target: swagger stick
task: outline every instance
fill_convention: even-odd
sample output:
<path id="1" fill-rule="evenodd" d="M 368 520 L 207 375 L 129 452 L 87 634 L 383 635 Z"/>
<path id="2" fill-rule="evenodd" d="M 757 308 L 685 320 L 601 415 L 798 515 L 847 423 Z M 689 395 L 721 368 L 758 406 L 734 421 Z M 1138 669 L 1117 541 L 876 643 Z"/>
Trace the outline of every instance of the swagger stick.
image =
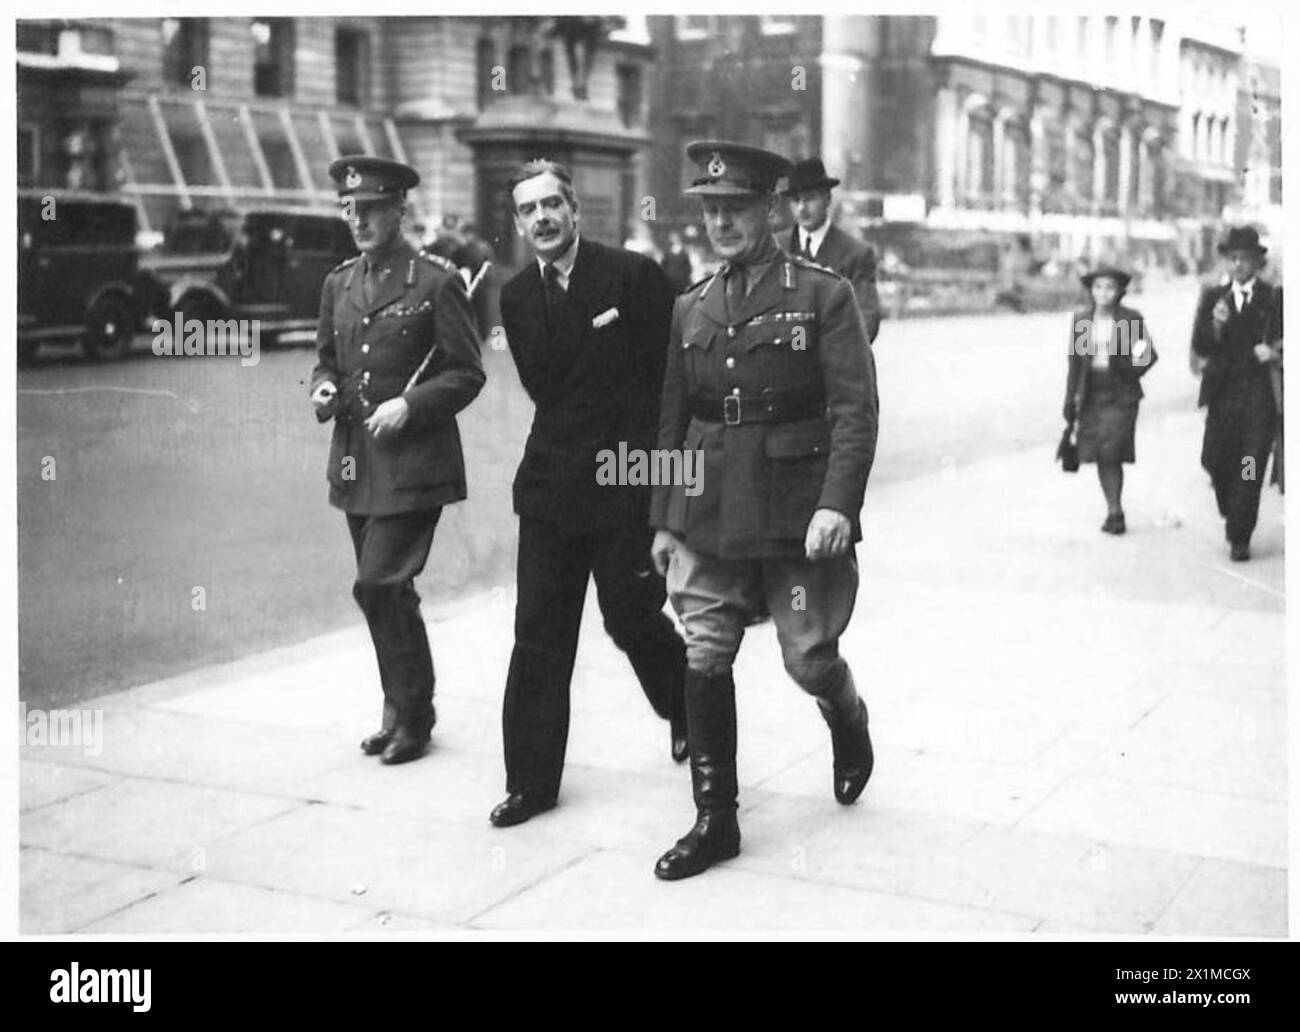
<path id="1" fill-rule="evenodd" d="M 436 340 L 405 386 L 402 393 L 410 390 L 417 384 L 429 365 L 438 347 Z M 467 297 L 472 299 L 474 293 L 491 267 L 491 261 L 484 261 L 478 272 L 467 286 Z"/>

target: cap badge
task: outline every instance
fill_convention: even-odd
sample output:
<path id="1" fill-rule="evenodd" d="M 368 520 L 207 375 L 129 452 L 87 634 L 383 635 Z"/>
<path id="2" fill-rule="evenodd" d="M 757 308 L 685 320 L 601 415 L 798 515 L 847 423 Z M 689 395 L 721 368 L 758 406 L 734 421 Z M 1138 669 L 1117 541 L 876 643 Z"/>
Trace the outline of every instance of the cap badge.
<path id="1" fill-rule="evenodd" d="M 726 165 L 719 152 L 715 151 L 710 157 L 706 169 L 710 177 L 715 178 L 719 178 L 723 176 L 727 170 Z"/>
<path id="2" fill-rule="evenodd" d="M 362 184 L 362 175 L 352 166 L 348 166 L 346 172 L 344 184 L 347 189 L 356 189 Z"/>

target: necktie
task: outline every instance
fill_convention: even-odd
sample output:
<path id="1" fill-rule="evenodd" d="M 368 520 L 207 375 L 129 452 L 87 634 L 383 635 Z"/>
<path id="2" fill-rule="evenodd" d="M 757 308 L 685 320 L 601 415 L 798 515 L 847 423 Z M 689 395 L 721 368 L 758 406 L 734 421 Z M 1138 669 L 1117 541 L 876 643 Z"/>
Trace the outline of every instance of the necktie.
<path id="1" fill-rule="evenodd" d="M 1243 311 L 1246 306 L 1250 304 L 1251 291 L 1248 289 L 1234 288 L 1236 299 L 1238 312 Z"/>
<path id="2" fill-rule="evenodd" d="M 803 238 L 804 240 L 804 244 L 802 253 L 804 257 L 811 261 L 814 257 L 813 252 L 811 235 L 805 234 Z"/>
<path id="3" fill-rule="evenodd" d="M 379 296 L 383 282 L 388 270 L 368 261 L 363 279 L 363 291 L 368 305 L 372 305 L 375 298 Z"/>
<path id="4" fill-rule="evenodd" d="M 733 318 L 740 308 L 746 295 L 745 271 L 743 267 L 738 265 L 730 265 L 726 274 L 726 293 L 729 317 Z"/>
<path id="5" fill-rule="evenodd" d="M 544 278 L 544 286 L 548 332 L 553 335 L 557 329 L 561 310 L 564 302 L 565 292 L 559 281 L 559 271 L 554 264 L 548 264 L 545 269 Z"/>

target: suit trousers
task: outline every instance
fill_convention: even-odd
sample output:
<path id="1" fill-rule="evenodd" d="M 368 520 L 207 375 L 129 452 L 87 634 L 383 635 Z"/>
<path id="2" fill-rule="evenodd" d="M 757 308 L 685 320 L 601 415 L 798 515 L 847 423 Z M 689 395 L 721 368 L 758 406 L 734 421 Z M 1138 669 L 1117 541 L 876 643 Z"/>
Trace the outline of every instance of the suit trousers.
<path id="1" fill-rule="evenodd" d="M 648 555 L 653 531 L 639 523 L 595 533 L 567 535 L 551 523 L 521 516 L 518 553 L 515 640 L 504 697 L 503 736 L 508 792 L 551 800 L 559 793 L 570 717 L 570 686 L 589 575 L 595 579 L 597 597 L 607 633 L 629 660 L 653 711 L 665 719 L 684 720 L 685 647 L 663 607 L 667 592 Z"/>
<path id="2" fill-rule="evenodd" d="M 441 508 L 387 516 L 346 515 L 356 555 L 357 571 L 353 594 L 367 621 L 376 655 L 384 698 L 384 727 L 401 727 L 417 737 L 426 737 L 434 724 L 433 700 L 435 676 L 425 627 L 419 609 L 420 600 L 413 583 L 425 565 Z"/>
<path id="3" fill-rule="evenodd" d="M 1211 476 L 1220 513 L 1226 520 L 1226 537 L 1233 544 L 1248 544 L 1256 524 L 1269 453 L 1273 445 L 1276 426 L 1276 411 L 1269 387 L 1257 377 L 1229 379 L 1208 409 L 1201 463 Z"/>
<path id="4" fill-rule="evenodd" d="M 696 552 L 679 539 L 673 550 L 667 578 L 670 600 L 684 627 L 689 669 L 711 677 L 730 671 L 746 627 L 768 614 L 773 618 L 786 672 L 805 692 L 820 698 L 840 688 L 849 670 L 838 649 L 839 639 L 848 626 L 855 604 L 859 578 L 855 553 L 813 561 L 800 556 L 745 559 L 725 559 Z"/>

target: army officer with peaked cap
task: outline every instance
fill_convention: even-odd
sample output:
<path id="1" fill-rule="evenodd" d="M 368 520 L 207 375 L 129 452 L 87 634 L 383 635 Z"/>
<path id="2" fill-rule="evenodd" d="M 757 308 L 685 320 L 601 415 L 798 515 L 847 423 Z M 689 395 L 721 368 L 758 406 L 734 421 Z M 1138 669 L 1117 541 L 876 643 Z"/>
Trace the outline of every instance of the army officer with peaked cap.
<path id="1" fill-rule="evenodd" d="M 859 577 L 853 547 L 860 538 L 859 513 L 875 449 L 878 411 L 874 363 L 863 322 L 849 282 L 828 269 L 780 251 L 769 224 L 789 161 L 766 150 L 722 141 L 703 141 L 687 147 L 701 174 L 685 193 L 701 198 L 707 236 L 725 263 L 716 274 L 677 298 L 671 328 L 657 447 L 703 452 L 703 491 L 690 497 L 682 485 L 655 487 L 652 495 L 653 555 L 685 632 L 688 667 L 685 696 L 696 824 L 659 860 L 654 873 L 665 881 L 688 877 L 738 853 L 735 688 L 731 668 L 746 626 L 771 614 L 787 673 L 814 698 L 831 730 L 834 796 L 845 805 L 858 799 L 874 764 L 865 707 L 837 645 L 854 608 Z"/>
<path id="2" fill-rule="evenodd" d="M 442 507 L 466 498 L 466 477 L 455 415 L 475 398 L 485 381 L 474 317 L 461 277 L 451 264 L 411 248 L 401 233 L 406 191 L 420 181 L 415 170 L 399 162 L 362 155 L 341 157 L 328 168 L 360 254 L 333 270 L 324 281 L 317 334 L 318 362 L 311 376 L 311 399 L 319 419 L 334 421 L 327 471 L 330 503 L 345 512 L 357 563 L 353 595 L 367 619 L 384 694 L 381 728 L 362 742 L 362 751 L 392 765 L 417 758 L 425 752 L 436 717 L 433 704 L 434 669 L 413 580 L 424 568 Z"/>

